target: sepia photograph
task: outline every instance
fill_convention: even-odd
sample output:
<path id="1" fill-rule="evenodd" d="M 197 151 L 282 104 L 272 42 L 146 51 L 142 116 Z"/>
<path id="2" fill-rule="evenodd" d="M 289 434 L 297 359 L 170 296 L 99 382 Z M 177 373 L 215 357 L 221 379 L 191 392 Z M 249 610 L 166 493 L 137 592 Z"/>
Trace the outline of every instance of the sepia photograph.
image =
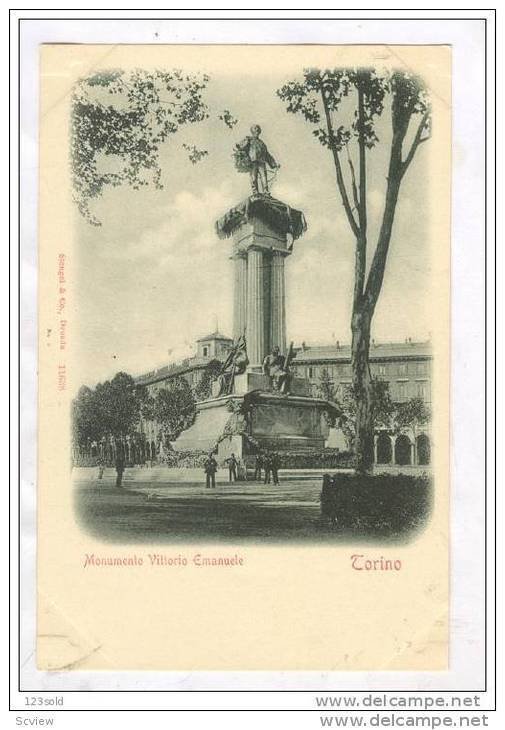
<path id="1" fill-rule="evenodd" d="M 39 303 L 38 668 L 48 670 L 111 669 L 192 670 L 442 669 L 448 662 L 449 328 L 451 51 L 448 46 L 140 45 L 41 45 Z"/>
<path id="2" fill-rule="evenodd" d="M 251 64 L 207 73 L 203 54 L 200 71 L 171 68 L 104 68 L 79 77 L 71 90 L 70 145 L 75 227 L 76 364 L 73 369 L 71 458 L 75 508 L 81 526 L 100 539 L 117 542 L 228 541 L 402 541 L 414 539 L 430 518 L 433 487 L 432 383 L 432 257 L 429 147 L 432 130 L 432 91 L 421 74 L 393 58 L 385 68 L 378 53 L 377 65 L 317 67 L 300 67 L 289 74 Z"/>

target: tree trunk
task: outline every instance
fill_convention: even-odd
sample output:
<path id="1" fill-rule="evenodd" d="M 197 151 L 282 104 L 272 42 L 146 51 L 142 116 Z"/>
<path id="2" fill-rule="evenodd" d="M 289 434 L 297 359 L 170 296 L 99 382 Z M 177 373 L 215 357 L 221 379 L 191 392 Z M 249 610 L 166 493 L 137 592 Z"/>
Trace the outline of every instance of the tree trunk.
<path id="1" fill-rule="evenodd" d="M 352 321 L 352 345 L 351 360 L 354 395 L 356 402 L 355 440 L 354 445 L 356 473 L 365 474 L 372 472 L 374 453 L 374 431 L 372 385 L 369 366 L 369 350 L 371 317 L 366 311 L 360 310 L 353 314 Z"/>

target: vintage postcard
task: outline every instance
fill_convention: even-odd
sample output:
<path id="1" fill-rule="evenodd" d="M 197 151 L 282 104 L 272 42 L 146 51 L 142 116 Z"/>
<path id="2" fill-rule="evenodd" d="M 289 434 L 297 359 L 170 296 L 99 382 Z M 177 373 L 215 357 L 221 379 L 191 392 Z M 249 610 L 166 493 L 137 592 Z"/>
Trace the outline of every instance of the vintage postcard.
<path id="1" fill-rule="evenodd" d="M 61 45 L 41 46 L 40 107 L 38 561 L 37 667 L 43 670 L 444 670 L 448 668 L 449 562 L 449 478 L 451 54 L 449 46 Z"/>

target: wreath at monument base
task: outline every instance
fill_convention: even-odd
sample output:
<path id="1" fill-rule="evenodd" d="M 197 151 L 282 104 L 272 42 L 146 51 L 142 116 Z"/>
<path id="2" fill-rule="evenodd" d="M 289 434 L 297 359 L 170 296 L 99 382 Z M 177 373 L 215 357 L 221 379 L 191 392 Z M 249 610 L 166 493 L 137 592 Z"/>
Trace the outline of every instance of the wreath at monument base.
<path id="1" fill-rule="evenodd" d="M 246 394 L 242 400 L 238 401 L 231 399 L 227 402 L 226 409 L 230 412 L 230 416 L 224 426 L 223 431 L 216 441 L 212 452 L 217 452 L 220 443 L 225 440 L 235 435 L 243 436 L 250 445 L 256 448 L 259 446 L 259 442 L 250 435 L 249 430 L 250 414 L 257 399 L 256 396 L 261 391 L 252 391 Z"/>
<path id="2" fill-rule="evenodd" d="M 296 241 L 307 229 L 307 224 L 303 213 L 274 198 L 261 194 L 246 199 L 223 215 L 215 224 L 216 233 L 220 239 L 225 239 L 233 235 L 234 231 L 253 218 L 259 218 L 281 234 L 290 234 Z"/>

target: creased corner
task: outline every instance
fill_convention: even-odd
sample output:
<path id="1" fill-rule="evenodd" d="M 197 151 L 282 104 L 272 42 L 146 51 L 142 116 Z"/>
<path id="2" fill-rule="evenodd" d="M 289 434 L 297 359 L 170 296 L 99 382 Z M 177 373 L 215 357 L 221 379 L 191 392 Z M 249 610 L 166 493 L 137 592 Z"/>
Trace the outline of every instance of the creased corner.
<path id="1" fill-rule="evenodd" d="M 104 653 L 102 643 L 89 635 L 84 635 L 54 602 L 44 595 L 39 595 L 39 605 L 36 656 L 38 669 L 49 671 L 62 671 L 81 670 L 90 668 L 97 669 L 109 669 L 114 665 Z"/>

